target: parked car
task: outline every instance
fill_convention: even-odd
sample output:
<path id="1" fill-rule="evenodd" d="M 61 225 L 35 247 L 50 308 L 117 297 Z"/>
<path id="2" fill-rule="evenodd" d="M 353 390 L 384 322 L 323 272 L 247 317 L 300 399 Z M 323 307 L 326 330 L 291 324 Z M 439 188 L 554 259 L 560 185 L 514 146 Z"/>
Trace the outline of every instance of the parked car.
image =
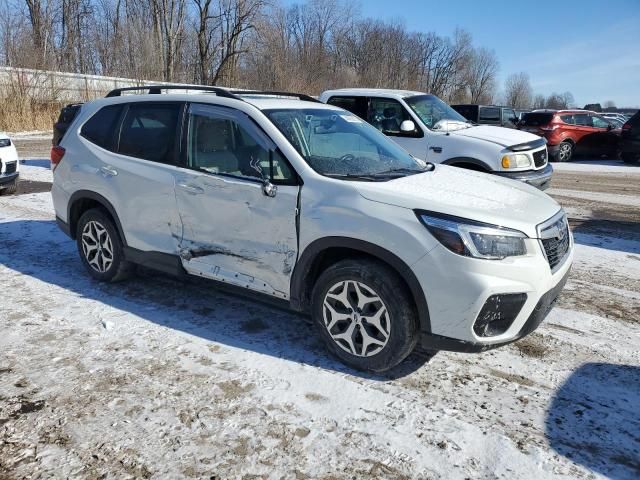
<path id="1" fill-rule="evenodd" d="M 518 119 L 518 123 L 520 122 L 525 114 L 530 112 L 532 110 L 528 110 L 516 109 L 515 111 L 517 119 Z"/>
<path id="2" fill-rule="evenodd" d="M 623 124 L 628 120 L 624 115 L 615 113 L 603 113 L 602 115 L 605 119 L 610 120 L 612 119 L 622 123 Z"/>
<path id="3" fill-rule="evenodd" d="M 179 275 L 190 274 L 211 279 L 311 315 L 328 349 L 343 361 L 356 368 L 382 372 L 401 362 L 415 347 L 461 351 L 481 351 L 515 341 L 538 327 L 565 284 L 573 258 L 573 242 L 564 210 L 549 196 L 527 185 L 494 176 L 418 160 L 354 114 L 303 95 L 262 92 L 240 92 L 211 87 L 199 87 L 207 94 L 123 95 L 140 87 L 113 90 L 106 98 L 84 103 L 58 146 L 52 147 L 53 199 L 58 225 L 76 242 L 80 257 L 90 277 L 111 283 L 126 278 L 136 263 Z M 289 328 L 307 329 L 302 322 Z"/>
<path id="4" fill-rule="evenodd" d="M 467 119 L 477 124 L 500 126 L 508 128 L 516 128 L 519 119 L 514 109 L 502 106 L 488 105 L 459 104 L 450 106 Z"/>
<path id="5" fill-rule="evenodd" d="M 16 192 L 19 178 L 19 167 L 18 154 L 14 144 L 10 138 L 6 133 L 0 132 L 0 194 L 10 194 Z"/>
<path id="6" fill-rule="evenodd" d="M 473 124 L 437 97 L 420 92 L 374 89 L 341 89 L 323 92 L 319 98 L 323 102 L 349 110 L 375 127 L 416 157 L 435 163 L 440 163 L 489 173 L 525 182 L 542 190 L 549 186 L 553 170 L 547 159 L 546 141 L 536 136 L 511 129 L 485 125 L 479 126 Z"/>
<path id="7" fill-rule="evenodd" d="M 626 163 L 632 163 L 640 160 L 640 110 L 626 122 L 621 129 L 620 146 L 621 158 Z"/>
<path id="8" fill-rule="evenodd" d="M 620 130 L 615 129 L 613 125 L 600 115 L 596 113 L 582 110 L 540 110 L 526 114 L 518 127 L 523 130 L 546 138 L 549 152 L 552 159 L 559 162 L 569 161 L 575 154 L 584 154 L 599 156 L 606 155 L 612 158 L 617 157 Z"/>

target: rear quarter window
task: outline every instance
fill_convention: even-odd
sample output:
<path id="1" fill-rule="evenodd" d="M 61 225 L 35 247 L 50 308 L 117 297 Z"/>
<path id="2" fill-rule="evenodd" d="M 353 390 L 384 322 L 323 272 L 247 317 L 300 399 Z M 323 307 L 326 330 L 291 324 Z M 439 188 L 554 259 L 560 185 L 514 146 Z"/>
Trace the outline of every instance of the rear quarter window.
<path id="1" fill-rule="evenodd" d="M 565 124 L 573 125 L 575 124 L 575 120 L 573 115 L 561 115 L 560 118 Z"/>
<path id="2" fill-rule="evenodd" d="M 123 105 L 113 105 L 104 107 L 96 112 L 82 127 L 80 134 L 89 141 L 99 146 L 108 150 L 114 150 L 114 145 L 115 135 L 120 117 L 124 107 Z"/>

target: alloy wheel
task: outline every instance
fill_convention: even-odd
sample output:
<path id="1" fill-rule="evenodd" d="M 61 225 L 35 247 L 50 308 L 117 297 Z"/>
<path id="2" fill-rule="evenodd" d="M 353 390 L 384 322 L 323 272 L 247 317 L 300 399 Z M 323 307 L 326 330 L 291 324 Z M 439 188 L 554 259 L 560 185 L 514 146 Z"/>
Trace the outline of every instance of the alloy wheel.
<path id="1" fill-rule="evenodd" d="M 389 339 L 390 329 L 390 317 L 386 306 L 382 300 L 371 288 L 359 281 L 347 280 L 334 284 L 326 293 L 323 303 L 323 318 L 325 327 L 333 340 L 340 348 L 353 355 L 361 357 L 369 357 L 377 354 L 386 346 Z"/>
<path id="2" fill-rule="evenodd" d="M 83 253 L 88 264 L 96 271 L 100 273 L 106 273 L 113 263 L 113 244 L 108 232 L 104 226 L 96 221 L 93 220 L 86 223 L 82 231 L 81 242 Z"/>
<path id="3" fill-rule="evenodd" d="M 565 161 L 569 159 L 571 155 L 571 152 L 572 148 L 570 144 L 565 142 L 560 145 L 559 156 L 561 161 Z"/>

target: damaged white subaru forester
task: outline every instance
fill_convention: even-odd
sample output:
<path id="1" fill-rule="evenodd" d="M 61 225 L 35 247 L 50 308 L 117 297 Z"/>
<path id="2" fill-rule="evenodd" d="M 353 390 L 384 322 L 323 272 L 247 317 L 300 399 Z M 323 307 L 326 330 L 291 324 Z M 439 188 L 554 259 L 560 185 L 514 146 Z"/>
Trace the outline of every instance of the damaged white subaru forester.
<path id="1" fill-rule="evenodd" d="M 310 315 L 331 352 L 354 368 L 380 372 L 396 366 L 417 346 L 427 350 L 482 351 L 514 341 L 535 330 L 549 311 L 566 282 L 572 261 L 573 242 L 564 211 L 551 197 L 523 183 L 454 167 L 430 164 L 413 157 L 374 128 L 349 112 L 302 95 L 277 92 L 234 91 L 213 87 L 194 87 L 185 93 L 172 93 L 177 87 L 145 87 L 149 94 L 129 94 L 143 87 L 113 90 L 106 98 L 83 104 L 51 155 L 54 178 L 52 192 L 58 224 L 77 244 L 80 256 L 89 274 L 100 281 L 116 281 L 125 278 L 137 263 L 176 275 L 195 274 L 281 303 Z"/>

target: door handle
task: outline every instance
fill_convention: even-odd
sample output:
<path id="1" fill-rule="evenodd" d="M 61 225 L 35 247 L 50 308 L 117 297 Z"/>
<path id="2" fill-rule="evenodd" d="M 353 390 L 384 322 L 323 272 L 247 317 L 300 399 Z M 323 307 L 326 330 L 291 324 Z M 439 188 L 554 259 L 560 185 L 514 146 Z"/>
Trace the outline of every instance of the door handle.
<path id="1" fill-rule="evenodd" d="M 114 168 L 110 166 L 104 166 L 99 168 L 99 170 L 103 175 L 112 177 L 118 175 L 118 171 Z"/>
<path id="2" fill-rule="evenodd" d="M 441 148 L 443 147 L 430 146 L 429 149 L 430 150 L 434 151 L 436 153 L 441 153 L 443 149 Z"/>
<path id="3" fill-rule="evenodd" d="M 204 189 L 198 186 L 182 182 L 178 183 L 178 187 L 187 192 L 193 194 L 200 194 L 204 193 Z"/>

